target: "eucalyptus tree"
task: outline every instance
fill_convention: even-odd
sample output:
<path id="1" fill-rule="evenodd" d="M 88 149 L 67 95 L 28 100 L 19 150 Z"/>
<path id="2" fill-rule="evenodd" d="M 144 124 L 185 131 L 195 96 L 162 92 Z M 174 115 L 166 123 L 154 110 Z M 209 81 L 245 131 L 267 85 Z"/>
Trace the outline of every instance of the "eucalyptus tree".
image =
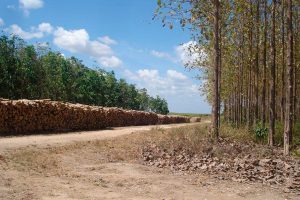
<path id="1" fill-rule="evenodd" d="M 102 106 L 116 106 L 128 109 L 132 109 L 150 111 L 166 114 L 169 112 L 166 100 L 160 97 L 153 98 L 148 95 L 145 89 L 140 90 L 135 85 L 127 83 L 124 79 L 118 80 L 113 72 L 108 72 L 102 69 L 92 69 L 84 65 L 81 61 L 74 57 L 66 58 L 59 52 L 53 52 L 50 48 L 39 45 L 27 45 L 26 42 L 16 36 L 10 36 L 2 35 L 0 38 L 0 98 L 18 99 L 22 98 L 33 99 L 49 98 L 53 100 L 58 100 Z"/>
<path id="2" fill-rule="evenodd" d="M 0 96 L 6 98 L 15 98 L 16 94 L 13 92 L 15 91 L 14 84 L 16 76 L 16 69 L 19 62 L 19 60 L 17 56 L 16 58 L 17 51 L 17 47 L 20 42 L 19 38 L 15 37 L 10 37 L 3 35 L 0 39 Z"/>
<path id="3" fill-rule="evenodd" d="M 276 47 L 275 49 L 276 44 L 275 37 L 275 31 L 276 25 L 275 21 L 276 15 L 276 0 L 273 0 L 272 3 L 272 7 L 271 34 L 271 66 L 270 70 L 271 74 L 270 83 L 270 110 L 269 115 L 270 113 L 269 120 L 269 133 L 268 142 L 270 146 L 273 146 L 274 141 L 275 129 L 275 87 L 276 71 L 275 73 L 276 65 Z"/>
<path id="4" fill-rule="evenodd" d="M 201 48 L 199 49 L 204 49 L 206 54 L 208 55 L 208 59 L 207 63 L 209 64 L 206 71 L 208 72 L 207 77 L 212 80 L 212 84 L 208 85 L 212 88 L 209 89 L 210 93 L 208 98 L 212 100 L 212 129 L 213 135 L 217 138 L 219 137 L 220 105 L 220 93 L 221 81 L 220 70 L 222 62 L 221 57 L 221 50 L 220 46 L 221 42 L 221 27 L 222 17 L 221 12 L 224 5 L 229 3 L 229 1 L 211 0 L 158 0 L 158 8 L 156 11 L 156 16 L 159 15 L 162 19 L 163 26 L 169 26 L 171 29 L 177 24 L 190 30 L 192 34 L 191 38 L 198 43 Z M 192 68 L 201 67 L 197 61 L 188 66 Z"/>
<path id="5" fill-rule="evenodd" d="M 293 126 L 299 122 L 300 112 L 299 88 L 300 76 L 300 2 L 289 0 L 226 0 L 222 1 L 206 0 L 165 0 L 158 1 L 159 7 L 157 14 L 162 16 L 163 23 L 171 28 L 177 23 L 184 27 L 188 27 L 191 31 L 191 36 L 205 52 L 207 56 L 205 62 L 196 62 L 193 67 L 202 66 L 203 77 L 207 79 L 204 90 L 207 94 L 207 99 L 213 104 L 213 130 L 216 136 L 218 135 L 218 117 L 219 104 L 224 105 L 224 119 L 237 127 L 246 126 L 251 130 L 257 130 L 261 128 L 268 135 L 268 142 L 271 147 L 276 143 L 281 144 L 282 140 L 277 138 L 283 133 L 279 128 L 275 129 L 277 123 L 285 123 L 283 140 L 285 154 L 289 153 L 290 144 L 293 140 Z"/>
<path id="6" fill-rule="evenodd" d="M 292 133 L 292 122 L 293 114 L 292 110 L 293 92 L 293 83 L 292 79 L 293 71 L 293 25 L 292 21 L 293 17 L 292 12 L 292 0 L 287 0 L 287 32 L 288 36 L 287 49 L 287 80 L 286 99 L 286 103 L 285 120 L 284 141 L 284 153 L 285 155 L 289 155 L 290 147 L 290 136 Z"/>

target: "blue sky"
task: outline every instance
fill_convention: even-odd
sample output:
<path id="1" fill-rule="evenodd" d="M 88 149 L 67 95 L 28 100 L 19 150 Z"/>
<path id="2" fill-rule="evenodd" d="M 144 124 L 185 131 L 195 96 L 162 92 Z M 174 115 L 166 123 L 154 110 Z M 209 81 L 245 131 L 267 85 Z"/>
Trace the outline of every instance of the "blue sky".
<path id="1" fill-rule="evenodd" d="M 198 89 L 202 82 L 194 78 L 200 71 L 189 71 L 184 68 L 184 63 L 194 58 L 187 54 L 186 45 L 191 44 L 189 31 L 176 27 L 172 30 L 162 27 L 160 20 L 152 20 L 153 14 L 156 7 L 156 0 L 49 0 L 0 0 L 0 28 L 8 33 L 17 34 L 31 44 L 48 42 L 51 49 L 61 52 L 67 57 L 74 56 L 80 59 L 90 68 L 100 67 L 109 71 L 114 70 L 118 78 L 123 78 L 141 88 L 146 88 L 151 95 L 159 95 L 167 99 L 170 111 L 177 112 L 210 113 L 210 107 Z"/>

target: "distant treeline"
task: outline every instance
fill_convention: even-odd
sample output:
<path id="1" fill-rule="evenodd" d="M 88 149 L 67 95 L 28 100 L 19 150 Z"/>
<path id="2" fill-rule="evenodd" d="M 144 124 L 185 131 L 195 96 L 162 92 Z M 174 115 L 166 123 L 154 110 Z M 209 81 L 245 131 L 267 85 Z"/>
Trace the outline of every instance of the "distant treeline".
<path id="1" fill-rule="evenodd" d="M 115 76 L 114 72 L 108 72 L 102 69 L 91 69 L 87 67 L 79 60 L 74 57 L 66 58 L 60 53 L 51 51 L 48 46 L 40 45 L 29 45 L 23 40 L 15 36 L 0 35 L 0 97 L 11 99 L 48 99 L 93 105 L 113 107 L 113 106 L 128 109 L 151 111 L 158 113 L 165 114 L 169 112 L 166 100 L 158 96 L 154 98 L 148 95 L 146 89 L 138 89 L 135 85 L 127 83 L 124 79 L 118 80 Z"/>

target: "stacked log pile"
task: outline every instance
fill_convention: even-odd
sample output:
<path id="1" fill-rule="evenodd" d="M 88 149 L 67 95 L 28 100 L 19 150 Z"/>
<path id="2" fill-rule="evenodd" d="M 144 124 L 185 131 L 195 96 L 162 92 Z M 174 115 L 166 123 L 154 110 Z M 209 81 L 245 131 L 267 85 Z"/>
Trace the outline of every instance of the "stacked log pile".
<path id="1" fill-rule="evenodd" d="M 200 122 L 201 122 L 201 117 L 191 117 L 190 120 L 191 123 Z"/>
<path id="2" fill-rule="evenodd" d="M 48 100 L 14 100 L 0 99 L 0 135 L 17 134 L 24 134 L 36 132 L 68 131 L 71 130 L 89 130 L 102 129 L 108 127 L 116 127 L 125 126 L 144 125 L 165 124 L 176 123 L 189 123 L 189 118 L 185 117 L 160 115 L 153 113 L 140 111 L 128 110 L 112 107 L 91 106 L 79 104 L 74 104 Z"/>

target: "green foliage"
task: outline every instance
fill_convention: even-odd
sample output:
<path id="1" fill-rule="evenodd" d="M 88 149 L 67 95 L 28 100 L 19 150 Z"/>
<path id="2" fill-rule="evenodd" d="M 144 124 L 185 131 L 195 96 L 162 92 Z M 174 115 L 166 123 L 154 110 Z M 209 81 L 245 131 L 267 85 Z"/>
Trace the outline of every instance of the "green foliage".
<path id="1" fill-rule="evenodd" d="M 227 137 L 229 136 L 235 138 L 239 138 L 242 140 L 249 140 L 256 142 L 263 143 L 267 142 L 268 130 L 269 132 L 268 128 L 262 126 L 262 123 L 258 123 L 255 128 L 256 129 L 250 130 L 245 126 L 242 126 L 236 127 L 229 124 L 224 123 L 221 127 L 221 131 L 222 135 Z M 300 122 L 298 121 L 294 124 L 293 135 L 292 149 L 294 149 L 298 152 L 294 152 L 293 155 L 297 156 L 299 154 L 300 156 L 300 149 L 299 151 L 300 143 Z M 275 126 L 275 131 L 274 140 L 276 141 L 276 145 L 283 146 L 283 139 L 284 125 L 281 121 L 276 121 Z"/>
<path id="2" fill-rule="evenodd" d="M 118 80 L 115 76 L 114 72 L 108 72 L 101 69 L 91 69 L 87 67 L 79 60 L 73 57 L 67 59 L 59 53 L 51 51 L 49 48 L 37 45 L 36 49 L 33 45 L 28 45 L 21 39 L 15 36 L 9 37 L 3 34 L 0 38 L 0 97 L 11 99 L 19 99 L 23 98 L 32 99 L 39 99 L 43 98 L 70 102 L 104 106 L 114 106 L 129 109 L 149 111 L 165 114 L 169 112 L 166 100 L 158 96 L 154 98 L 148 95 L 146 89 L 138 89 L 135 85 L 127 83 L 124 79 Z"/>
<path id="3" fill-rule="evenodd" d="M 157 0 L 157 5 L 160 6 L 161 6 L 161 0 Z"/>
<path id="4" fill-rule="evenodd" d="M 254 131 L 255 137 L 258 141 L 262 141 L 266 139 L 268 134 L 268 128 L 265 127 L 261 124 L 263 123 L 258 123 L 255 128 Z"/>
<path id="5" fill-rule="evenodd" d="M 295 123 L 293 129 L 293 141 L 292 145 L 296 147 L 296 146 L 300 147 L 300 122 L 298 121 L 296 122 Z M 299 153 L 300 155 L 300 152 Z"/>
<path id="6" fill-rule="evenodd" d="M 168 106 L 166 100 L 162 99 L 158 96 L 155 98 L 151 97 L 150 100 L 150 110 L 157 113 L 162 114 L 167 114 L 169 113 Z"/>
<path id="7" fill-rule="evenodd" d="M 300 159 L 300 152 L 296 150 L 292 151 L 291 155 L 296 158 L 299 159 Z"/>
<path id="8" fill-rule="evenodd" d="M 279 121 L 276 121 L 275 128 L 275 132 L 274 139 L 278 145 L 283 146 L 283 139 L 284 127 L 284 123 Z M 300 145 L 300 122 L 298 121 L 297 120 L 294 124 L 293 128 L 293 132 L 292 134 L 293 140 L 291 145 L 293 150 L 294 147 L 299 147 Z"/>

